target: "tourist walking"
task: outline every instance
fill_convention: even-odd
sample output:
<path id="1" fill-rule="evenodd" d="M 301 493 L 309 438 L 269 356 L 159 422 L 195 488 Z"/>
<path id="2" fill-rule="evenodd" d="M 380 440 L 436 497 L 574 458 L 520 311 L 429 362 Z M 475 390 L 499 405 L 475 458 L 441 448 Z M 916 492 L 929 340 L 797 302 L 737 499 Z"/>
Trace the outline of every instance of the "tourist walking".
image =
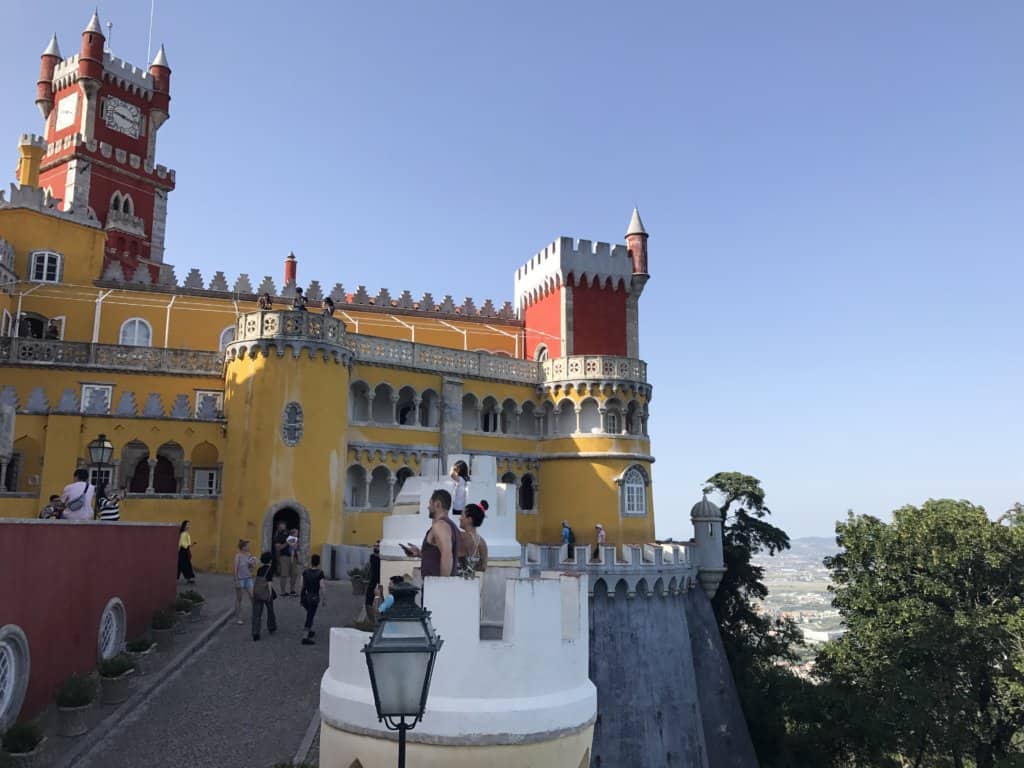
<path id="1" fill-rule="evenodd" d="M 455 576 L 456 572 L 459 537 L 459 530 L 449 515 L 452 503 L 451 495 L 445 490 L 439 489 L 434 491 L 430 499 L 428 508 L 432 523 L 420 547 L 408 543 L 400 546 L 408 556 L 421 558 L 420 571 L 423 578 L 430 576 Z"/>
<path id="2" fill-rule="evenodd" d="M 467 578 L 471 578 L 477 573 L 485 572 L 487 567 L 487 544 L 478 531 L 485 518 L 488 505 L 486 501 L 482 500 L 479 504 L 467 504 L 460 519 L 459 524 L 462 530 L 460 543 L 459 574 Z"/>
<path id="3" fill-rule="evenodd" d="M 605 546 L 606 542 L 606 533 L 602 524 L 595 524 L 596 535 L 597 541 L 594 549 L 593 558 L 595 560 L 600 560 L 601 548 Z"/>
<path id="4" fill-rule="evenodd" d="M 373 606 L 378 588 L 380 584 L 380 567 L 381 563 L 380 552 L 380 543 L 378 540 L 374 545 L 369 560 L 369 577 L 367 587 L 364 594 L 364 611 L 367 618 L 373 618 Z"/>
<path id="5" fill-rule="evenodd" d="M 292 306 L 293 310 L 307 311 L 307 299 L 301 287 L 295 287 L 295 294 L 293 298 Z"/>
<path id="6" fill-rule="evenodd" d="M 290 529 L 288 538 L 285 540 L 291 552 L 291 574 L 289 578 L 289 594 L 293 596 L 296 595 L 296 586 L 304 565 L 301 548 L 299 544 L 299 533 L 298 529 Z"/>
<path id="7" fill-rule="evenodd" d="M 332 317 L 335 310 L 335 305 L 332 299 L 329 296 L 323 299 L 321 313 L 323 317 Z"/>
<path id="8" fill-rule="evenodd" d="M 120 520 L 120 495 L 116 490 L 108 492 L 106 487 L 106 483 L 102 482 L 97 489 L 97 504 L 98 520 L 106 522 L 114 522 Z"/>
<path id="9" fill-rule="evenodd" d="M 179 531 L 178 567 L 177 578 L 185 577 L 188 584 L 195 584 L 195 574 L 191 562 L 192 558 L 191 553 L 191 549 L 193 542 L 189 531 L 190 521 L 185 519 L 181 524 Z"/>
<path id="10" fill-rule="evenodd" d="M 89 482 L 88 470 L 78 468 L 74 473 L 72 482 L 65 487 L 61 495 L 61 500 L 64 505 L 64 519 L 75 520 L 92 520 L 94 516 L 94 503 L 95 489 Z"/>
<path id="11" fill-rule="evenodd" d="M 567 560 L 574 560 L 575 537 L 574 533 L 569 525 L 568 521 L 564 520 L 562 521 L 561 540 L 563 545 L 567 547 Z"/>
<path id="12" fill-rule="evenodd" d="M 273 301 L 268 291 L 258 297 L 258 310 L 265 311 L 271 310 L 273 306 Z"/>
<path id="13" fill-rule="evenodd" d="M 398 584 L 404 583 L 404 577 L 400 575 L 396 575 L 389 578 L 389 593 L 382 601 L 378 609 L 378 614 L 383 614 L 387 612 L 394 603 L 394 596 L 391 589 Z"/>
<path id="14" fill-rule="evenodd" d="M 259 641 L 261 634 L 263 613 L 266 609 L 268 634 L 272 634 L 277 631 L 277 623 L 273 603 L 276 596 L 273 588 L 274 566 L 274 558 L 270 552 L 263 552 L 260 558 L 261 565 L 258 569 L 254 579 L 252 621 L 252 636 L 254 641 Z"/>
<path id="15" fill-rule="evenodd" d="M 311 558 L 311 567 L 302 572 L 302 588 L 300 600 L 300 604 L 306 611 L 305 629 L 304 636 L 300 642 L 304 645 L 311 645 L 315 643 L 313 637 L 316 633 L 312 628 L 315 615 L 320 604 L 326 605 L 324 581 L 324 575 L 320 567 L 320 556 L 315 554 Z"/>
<path id="16" fill-rule="evenodd" d="M 243 595 L 247 596 L 252 607 L 254 582 L 252 568 L 257 564 L 257 560 L 251 553 L 249 548 L 250 544 L 249 540 L 239 539 L 238 544 L 238 550 L 235 557 L 234 571 L 235 581 L 235 616 L 236 624 L 244 624 L 242 617 L 241 610 Z"/>
<path id="17" fill-rule="evenodd" d="M 450 471 L 450 476 L 455 484 L 454 491 L 452 495 L 452 506 L 453 514 L 457 516 L 461 515 L 466 503 L 468 484 L 470 477 L 469 468 L 466 462 L 462 460 L 457 460 L 453 465 Z"/>
<path id="18" fill-rule="evenodd" d="M 275 574 L 279 580 L 279 591 L 282 597 L 294 595 L 294 591 L 289 591 L 289 581 L 294 585 L 293 578 L 294 562 L 292 558 L 292 550 L 288 543 L 289 535 L 286 523 L 281 520 L 278 525 L 273 541 L 273 561 Z"/>

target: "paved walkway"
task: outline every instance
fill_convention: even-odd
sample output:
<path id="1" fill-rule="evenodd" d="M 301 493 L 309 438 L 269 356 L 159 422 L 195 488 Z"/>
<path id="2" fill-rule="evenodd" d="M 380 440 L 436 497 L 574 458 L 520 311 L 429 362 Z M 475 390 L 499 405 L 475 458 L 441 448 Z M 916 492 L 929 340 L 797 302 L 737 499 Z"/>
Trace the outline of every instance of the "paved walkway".
<path id="1" fill-rule="evenodd" d="M 177 670 L 140 706 L 116 725 L 110 734 L 75 765 L 85 768 L 181 768 L 185 766 L 215 766 L 219 768 L 269 768 L 279 762 L 291 762 L 319 705 L 319 683 L 328 663 L 328 627 L 345 625 L 358 614 L 362 599 L 352 595 L 350 584 L 346 581 L 327 583 L 326 601 L 316 617 L 317 645 L 300 645 L 304 612 L 296 598 L 279 598 L 275 604 L 279 629 L 273 636 L 264 631 L 259 642 L 252 641 L 247 608 L 245 626 L 228 622 L 214 634 L 208 643 Z M 226 576 L 200 574 L 198 588 L 212 603 L 233 605 L 232 581 Z"/>

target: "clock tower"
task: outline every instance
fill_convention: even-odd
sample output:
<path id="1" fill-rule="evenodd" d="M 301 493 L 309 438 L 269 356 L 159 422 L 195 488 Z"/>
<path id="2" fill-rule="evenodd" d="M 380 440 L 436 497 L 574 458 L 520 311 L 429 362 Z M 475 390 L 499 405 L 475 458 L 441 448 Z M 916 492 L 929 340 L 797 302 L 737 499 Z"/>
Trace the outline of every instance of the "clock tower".
<path id="1" fill-rule="evenodd" d="M 171 70 L 162 46 L 146 72 L 118 58 L 106 49 L 98 14 L 94 13 L 83 33 L 78 54 L 62 59 L 55 36 L 43 54 L 36 103 L 45 118 L 46 153 L 42 160 L 39 185 L 60 201 L 62 210 L 90 210 L 107 230 L 104 271 L 117 264 L 126 280 L 145 283 L 158 280 L 163 259 L 167 198 L 175 183 L 175 172 L 155 163 L 157 132 L 169 116 Z"/>

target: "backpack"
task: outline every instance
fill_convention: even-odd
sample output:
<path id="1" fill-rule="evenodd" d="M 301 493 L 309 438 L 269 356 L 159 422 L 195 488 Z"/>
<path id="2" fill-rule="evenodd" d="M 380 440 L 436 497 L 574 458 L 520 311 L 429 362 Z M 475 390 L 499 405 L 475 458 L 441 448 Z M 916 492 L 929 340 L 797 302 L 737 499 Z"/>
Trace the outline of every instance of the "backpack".
<path id="1" fill-rule="evenodd" d="M 265 576 L 260 576 L 258 571 L 254 584 L 253 593 L 253 599 L 265 602 L 269 602 L 273 599 L 272 584 L 269 578 L 271 570 L 268 566 L 265 572 Z"/>
<path id="2" fill-rule="evenodd" d="M 77 498 L 70 500 L 67 505 L 68 510 L 76 512 L 81 510 L 84 506 L 84 500 L 89 486 L 87 482 L 83 482 L 83 491 Z"/>
<path id="3" fill-rule="evenodd" d="M 571 527 L 567 529 L 569 530 L 568 537 L 568 546 L 571 547 L 575 546 L 576 541 L 575 539 L 575 535 Z"/>

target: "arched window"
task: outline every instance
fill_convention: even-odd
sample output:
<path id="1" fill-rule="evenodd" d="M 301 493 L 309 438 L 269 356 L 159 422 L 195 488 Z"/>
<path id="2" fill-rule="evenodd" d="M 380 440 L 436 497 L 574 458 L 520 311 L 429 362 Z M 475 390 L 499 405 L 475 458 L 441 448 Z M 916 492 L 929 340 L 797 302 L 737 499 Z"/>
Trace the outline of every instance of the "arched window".
<path id="1" fill-rule="evenodd" d="M 643 516 L 647 514 L 647 489 L 649 482 L 648 476 L 644 469 L 637 464 L 628 468 L 617 480 L 620 486 L 620 509 L 623 516 Z"/>
<path id="2" fill-rule="evenodd" d="M 129 196 L 125 195 L 122 200 L 122 211 L 126 214 L 133 215 L 133 202 Z"/>
<path id="3" fill-rule="evenodd" d="M 282 436 L 286 445 L 290 447 L 295 446 L 301 438 L 303 433 L 303 413 L 301 405 L 296 402 L 291 402 L 286 405 L 283 413 L 282 422 Z"/>
<path id="4" fill-rule="evenodd" d="M 604 432 L 608 434 L 619 434 L 621 431 L 621 420 L 619 412 L 614 410 L 609 410 L 605 413 L 604 424 Z"/>
<path id="5" fill-rule="evenodd" d="M 542 362 L 548 360 L 549 353 L 547 345 L 541 344 L 536 347 L 534 354 L 535 361 Z"/>
<path id="6" fill-rule="evenodd" d="M 413 470 L 407 467 L 400 468 L 396 474 L 396 481 L 394 485 L 393 498 L 396 499 L 400 493 L 405 483 L 408 478 L 414 476 Z"/>
<path id="7" fill-rule="evenodd" d="M 34 282 L 46 282 L 55 283 L 61 281 L 62 265 L 62 258 L 60 254 L 50 251 L 36 251 L 31 254 L 31 263 L 30 280 Z"/>
<path id="8" fill-rule="evenodd" d="M 518 499 L 519 510 L 523 512 L 533 511 L 535 508 L 535 490 L 533 478 L 531 474 L 524 474 L 520 481 Z"/>
<path id="9" fill-rule="evenodd" d="M 121 210 L 121 196 L 119 192 L 114 192 L 111 198 L 110 205 L 110 210 L 118 212 L 122 211 Z"/>
<path id="10" fill-rule="evenodd" d="M 225 328 L 222 331 L 219 338 L 219 351 L 224 352 L 226 346 L 234 341 L 236 329 L 234 325 Z"/>
<path id="11" fill-rule="evenodd" d="M 152 330 L 150 324 L 145 320 L 141 318 L 131 318 L 122 325 L 120 331 L 120 344 L 132 346 L 151 346 L 152 338 Z"/>

